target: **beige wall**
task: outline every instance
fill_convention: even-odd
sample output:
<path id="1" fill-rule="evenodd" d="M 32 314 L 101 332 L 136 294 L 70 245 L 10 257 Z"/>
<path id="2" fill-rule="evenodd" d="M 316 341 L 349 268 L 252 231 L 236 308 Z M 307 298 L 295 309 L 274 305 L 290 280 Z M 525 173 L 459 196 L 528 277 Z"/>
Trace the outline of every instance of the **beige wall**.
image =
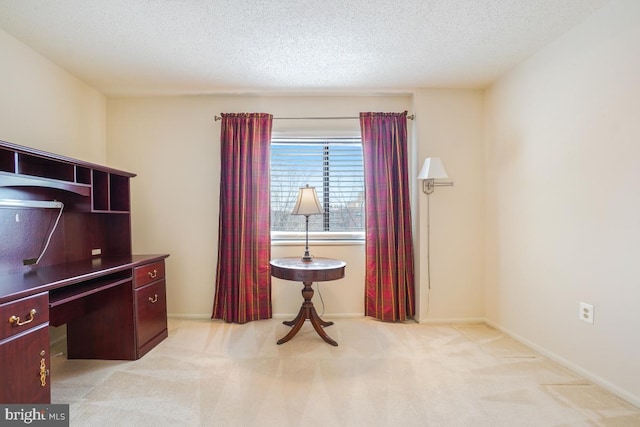
<path id="1" fill-rule="evenodd" d="M 105 97 L 100 93 L 49 61 L 0 29 L 0 140 L 28 146 L 101 164 L 106 161 L 105 134 Z"/>
<path id="2" fill-rule="evenodd" d="M 640 295 L 638 249 L 640 238 L 640 142 L 640 1 L 615 1 L 504 77 L 487 92 L 487 235 L 486 317 L 494 324 L 522 339 L 636 403 L 640 405 Z M 595 322 L 592 326 L 579 320 L 578 310 L 581 300 L 595 305 Z"/>
<path id="3" fill-rule="evenodd" d="M 359 111 L 402 111 L 412 109 L 411 95 L 392 96 L 215 96 L 115 98 L 108 100 L 108 158 L 111 165 L 133 171 L 140 175 L 133 180 L 132 196 L 134 252 L 166 252 L 172 254 L 167 262 L 169 312 L 174 315 L 191 316 L 210 316 L 213 301 L 217 253 L 219 177 L 220 173 L 219 142 L 220 122 L 214 122 L 213 117 L 223 112 L 268 112 L 278 117 L 323 116 L 358 116 Z M 321 288 L 327 315 L 342 316 L 363 315 L 364 246 L 359 244 L 347 246 L 312 245 L 313 255 L 339 257 L 347 262 L 347 276 L 341 280 L 324 284 Z M 323 120 L 301 121 L 274 120 L 273 133 L 291 132 L 308 134 L 314 130 L 336 134 L 359 134 L 359 120 Z M 273 294 L 274 316 L 288 316 L 296 313 L 301 304 L 300 285 L 274 279 Z M 273 257 L 302 254 L 303 245 L 290 246 L 273 246 Z"/>
<path id="4" fill-rule="evenodd" d="M 213 299 L 217 246 L 219 173 L 219 122 L 213 122 L 213 116 L 222 112 L 247 111 L 266 111 L 277 117 L 322 116 L 357 116 L 360 111 L 416 111 L 416 122 L 409 122 L 412 156 L 411 184 L 417 186 L 416 169 L 426 156 L 438 154 L 443 156 L 458 186 L 440 191 L 432 198 L 442 204 L 433 208 L 433 220 L 439 222 L 433 241 L 434 261 L 443 268 L 434 272 L 434 294 L 429 315 L 423 300 L 428 292 L 422 292 L 419 310 L 420 320 L 475 320 L 483 318 L 482 282 L 482 148 L 482 93 L 478 91 L 424 91 L 412 95 L 366 96 L 228 96 L 113 98 L 108 100 L 108 157 L 109 165 L 138 173 L 132 187 L 134 252 L 168 252 L 168 289 L 169 312 L 174 315 L 191 316 L 209 316 Z M 312 248 L 314 255 L 339 257 L 347 262 L 347 278 L 321 285 L 327 316 L 363 315 L 364 269 L 364 248 L 362 244 L 342 246 L 314 244 Z M 359 120 L 300 121 L 274 120 L 273 131 L 275 135 L 288 132 L 301 133 L 359 134 Z M 274 316 L 289 316 L 296 313 L 300 305 L 300 285 L 274 279 L 273 296 Z M 272 256 L 294 256 L 302 253 L 302 245 L 273 246 Z M 421 193 L 413 200 L 417 226 L 424 225 L 422 210 L 425 196 Z M 416 228 L 414 236 L 418 250 L 423 244 L 424 232 Z M 426 274 L 418 277 L 420 289 L 427 287 Z M 424 256 L 418 253 L 418 269 L 424 262 Z M 423 135 L 413 135 L 423 128 Z M 462 263 L 468 268 L 457 268 Z"/>
<path id="5" fill-rule="evenodd" d="M 417 145 L 416 166 L 418 171 L 426 157 L 440 157 L 450 178 L 454 183 L 454 187 L 438 187 L 428 198 L 418 185 L 415 207 L 417 212 L 415 232 L 418 280 L 418 310 L 420 322 L 461 321 L 481 321 L 484 317 L 484 172 L 483 149 L 483 92 L 478 90 L 454 90 L 422 89 L 415 92 L 415 104 Z M 427 256 L 430 248 L 431 290 L 429 284 Z M 429 230 L 427 230 L 427 204 L 429 208 Z"/>

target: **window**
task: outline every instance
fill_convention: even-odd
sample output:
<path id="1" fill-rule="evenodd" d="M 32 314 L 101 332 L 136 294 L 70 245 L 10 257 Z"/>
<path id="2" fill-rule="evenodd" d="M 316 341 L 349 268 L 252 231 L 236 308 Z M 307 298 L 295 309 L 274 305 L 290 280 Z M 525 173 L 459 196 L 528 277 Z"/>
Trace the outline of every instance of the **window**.
<path id="1" fill-rule="evenodd" d="M 324 210 L 323 215 L 313 215 L 309 217 L 309 238 L 324 239 L 364 239 L 364 180 L 362 146 L 360 138 L 281 138 L 272 140 L 271 147 L 271 230 L 273 239 L 295 239 L 304 238 L 305 224 L 305 216 L 291 215 L 298 193 L 298 189 L 308 184 L 315 188 Z"/>

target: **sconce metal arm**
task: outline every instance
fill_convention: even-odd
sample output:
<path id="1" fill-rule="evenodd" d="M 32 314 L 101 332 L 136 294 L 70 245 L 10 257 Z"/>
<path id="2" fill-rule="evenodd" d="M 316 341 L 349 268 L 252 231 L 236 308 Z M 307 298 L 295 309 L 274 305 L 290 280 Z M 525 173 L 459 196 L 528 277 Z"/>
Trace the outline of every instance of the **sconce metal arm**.
<path id="1" fill-rule="evenodd" d="M 434 179 L 427 179 L 423 180 L 423 192 L 426 194 L 432 194 L 435 189 L 435 187 L 446 186 L 452 186 L 455 184 L 452 182 L 437 182 L 436 183 Z"/>

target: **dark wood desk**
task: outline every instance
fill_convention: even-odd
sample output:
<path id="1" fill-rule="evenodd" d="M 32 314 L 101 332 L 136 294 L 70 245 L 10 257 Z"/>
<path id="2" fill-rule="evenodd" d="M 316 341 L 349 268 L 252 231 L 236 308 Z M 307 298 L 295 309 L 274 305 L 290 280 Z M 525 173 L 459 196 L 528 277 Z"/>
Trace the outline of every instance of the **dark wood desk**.
<path id="1" fill-rule="evenodd" d="M 2 380 L 0 391 L 0 403 L 50 403 L 50 380 L 49 376 L 50 356 L 49 326 L 67 325 L 67 358 L 133 360 L 140 358 L 168 336 L 166 305 L 165 254 L 97 258 L 30 270 L 23 273 L 0 274 L 0 376 Z"/>
<path id="2" fill-rule="evenodd" d="M 165 259 L 168 255 L 132 255 L 130 181 L 136 174 L 6 142 L 0 142 L 0 403 L 50 403 L 49 363 L 50 359 L 49 326 L 66 325 L 67 357 L 72 358 L 133 360 L 140 358 L 167 336 Z"/>
<path id="3" fill-rule="evenodd" d="M 302 294 L 304 301 L 297 316 L 292 321 L 283 321 L 285 325 L 293 327 L 288 334 L 276 343 L 283 344 L 295 336 L 301 328 L 306 319 L 310 319 L 311 323 L 318 334 L 328 343 L 334 346 L 339 345 L 325 333 L 323 327 L 330 326 L 334 322 L 327 322 L 322 320 L 317 313 L 311 300 L 314 294 L 312 283 L 316 281 L 327 281 L 340 279 L 344 277 L 346 263 L 342 261 L 328 258 L 314 258 L 312 262 L 304 262 L 298 257 L 274 259 L 270 263 L 272 276 L 280 279 L 303 282 Z"/>

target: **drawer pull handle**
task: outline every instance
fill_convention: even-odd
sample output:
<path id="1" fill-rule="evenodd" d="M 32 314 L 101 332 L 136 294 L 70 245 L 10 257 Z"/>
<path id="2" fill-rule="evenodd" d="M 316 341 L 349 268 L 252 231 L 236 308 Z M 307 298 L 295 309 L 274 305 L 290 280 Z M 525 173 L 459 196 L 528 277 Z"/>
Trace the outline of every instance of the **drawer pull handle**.
<path id="1" fill-rule="evenodd" d="M 43 387 L 47 385 L 47 376 L 49 375 L 49 371 L 45 362 L 44 358 L 40 360 L 40 386 Z"/>
<path id="2" fill-rule="evenodd" d="M 29 313 L 29 318 L 23 321 L 21 321 L 19 316 L 12 315 L 9 319 L 9 323 L 15 323 L 17 326 L 21 326 L 32 322 L 34 319 L 37 312 L 36 309 L 32 309 Z"/>
<path id="3" fill-rule="evenodd" d="M 153 299 L 152 297 L 148 297 L 148 301 L 153 304 L 155 304 L 158 300 L 158 294 L 154 294 L 154 295 Z"/>
<path id="4" fill-rule="evenodd" d="M 155 268 L 153 271 L 150 271 L 149 270 L 148 275 L 151 279 L 155 279 L 157 276 L 157 271 Z"/>
<path id="5" fill-rule="evenodd" d="M 43 357 L 40 362 L 40 377 L 41 387 L 45 387 L 46 385 L 46 378 L 49 374 L 49 371 L 46 367 L 45 360 Z"/>

